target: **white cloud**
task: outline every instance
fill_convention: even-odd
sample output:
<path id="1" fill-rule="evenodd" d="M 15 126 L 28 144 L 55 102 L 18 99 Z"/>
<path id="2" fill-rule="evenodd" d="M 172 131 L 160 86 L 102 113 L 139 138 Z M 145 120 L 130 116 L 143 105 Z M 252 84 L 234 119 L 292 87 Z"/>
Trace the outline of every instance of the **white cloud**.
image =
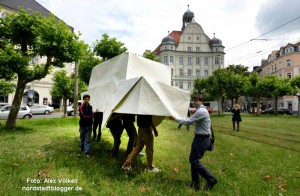
<path id="1" fill-rule="evenodd" d="M 216 37 L 222 40 L 226 52 L 225 59 L 225 64 L 242 64 L 250 67 L 259 65 L 262 58 L 266 58 L 269 53 L 274 49 L 279 49 L 280 44 L 286 45 L 288 41 L 284 42 L 264 41 L 253 41 L 230 50 L 233 47 L 257 37 L 266 31 L 271 29 L 277 23 L 275 22 L 281 15 L 279 11 L 283 5 L 289 5 L 290 1 L 280 0 L 274 0 L 275 3 L 270 5 L 270 0 L 262 0 L 258 1 L 248 0 L 212 0 L 208 1 L 202 0 L 190 0 L 188 1 L 176 0 L 83 0 L 36 0 L 50 11 L 74 28 L 82 33 L 82 39 L 87 43 L 91 45 L 97 39 L 101 39 L 103 33 L 107 33 L 110 37 L 114 37 L 123 42 L 130 51 L 141 55 L 147 49 L 154 50 L 160 43 L 162 39 L 166 36 L 168 31 L 176 30 L 180 30 L 182 25 L 182 16 L 187 9 L 187 5 L 190 4 L 190 10 L 194 12 L 196 21 L 201 25 L 205 33 L 212 39 L 214 33 L 216 33 Z M 291 0 L 293 6 L 298 8 L 300 4 L 297 0 Z M 299 29 L 294 31 L 294 37 L 299 34 Z M 268 25 L 266 20 L 274 21 Z M 287 16 L 294 17 L 294 12 Z M 278 23 L 283 22 L 281 19 Z"/>

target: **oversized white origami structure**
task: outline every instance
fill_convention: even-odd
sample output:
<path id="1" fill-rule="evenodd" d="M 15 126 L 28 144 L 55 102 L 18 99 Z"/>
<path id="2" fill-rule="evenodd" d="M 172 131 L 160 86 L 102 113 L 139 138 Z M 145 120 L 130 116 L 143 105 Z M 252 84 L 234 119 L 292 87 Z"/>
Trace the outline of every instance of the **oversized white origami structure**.
<path id="1" fill-rule="evenodd" d="M 112 113 L 144 114 L 153 115 L 154 120 L 157 125 L 163 120 L 165 116 L 174 116 L 184 118 L 186 117 L 190 101 L 190 93 L 172 86 L 171 85 L 171 77 L 170 68 L 164 64 L 158 63 L 134 54 L 128 53 L 123 53 L 94 67 L 91 76 L 87 93 L 91 96 L 90 102 L 94 110 L 98 109 L 98 110 L 104 112 L 101 130 Z"/>

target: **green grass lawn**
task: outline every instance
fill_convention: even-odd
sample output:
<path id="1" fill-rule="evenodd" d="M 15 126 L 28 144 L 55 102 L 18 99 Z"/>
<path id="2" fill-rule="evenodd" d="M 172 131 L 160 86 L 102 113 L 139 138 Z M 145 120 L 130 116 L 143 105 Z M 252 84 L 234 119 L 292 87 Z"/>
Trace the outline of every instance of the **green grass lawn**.
<path id="1" fill-rule="evenodd" d="M 166 120 L 158 127 L 159 135 L 155 140 L 154 164 L 163 172 L 156 174 L 144 172 L 146 165 L 146 156 L 139 156 L 135 163 L 137 167 L 134 172 L 123 172 L 120 167 L 125 160 L 125 152 L 128 139 L 126 132 L 123 132 L 120 156 L 116 161 L 110 157 L 113 140 L 109 130 L 104 128 L 101 143 L 91 142 L 92 155 L 89 159 L 83 156 L 78 157 L 79 145 L 78 121 L 72 118 L 60 119 L 34 119 L 17 121 L 17 128 L 13 130 L 5 130 L 3 120 L 0 126 L 0 195 L 61 195 L 62 191 L 26 191 L 30 187 L 63 187 L 71 189 L 65 195 L 242 195 L 300 195 L 300 119 L 293 116 L 268 116 L 242 115 L 241 132 L 232 132 L 231 115 L 216 116 L 212 115 L 212 121 L 216 138 L 215 151 L 206 153 L 202 161 L 218 179 L 218 183 L 212 191 L 206 192 L 201 191 L 195 192 L 186 185 L 190 182 L 190 166 L 188 160 L 193 134 L 193 126 L 189 132 L 183 127 L 179 131 L 175 122 Z M 73 179 L 73 181 L 65 183 L 57 181 L 61 179 Z M 56 182 L 45 181 L 45 179 L 56 180 Z"/>

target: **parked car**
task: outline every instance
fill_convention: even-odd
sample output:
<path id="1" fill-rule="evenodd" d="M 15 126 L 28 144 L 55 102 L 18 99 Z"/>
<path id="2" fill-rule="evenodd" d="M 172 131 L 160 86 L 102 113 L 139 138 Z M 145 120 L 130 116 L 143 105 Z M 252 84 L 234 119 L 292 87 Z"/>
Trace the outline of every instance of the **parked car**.
<path id="1" fill-rule="evenodd" d="M 8 105 L 8 103 L 0 103 L 0 108 L 4 106 Z"/>
<path id="2" fill-rule="evenodd" d="M 277 113 L 279 114 L 288 115 L 292 115 L 292 111 L 290 109 L 286 108 L 277 108 Z M 267 109 L 261 112 L 263 114 L 274 114 L 274 108 L 271 108 Z"/>
<path id="3" fill-rule="evenodd" d="M 18 118 L 28 119 L 32 118 L 32 114 L 30 108 L 27 106 L 20 106 L 19 111 L 17 117 Z M 0 119 L 4 120 L 8 120 L 7 119 L 12 106 L 11 105 L 7 105 L 0 108 Z"/>
<path id="4" fill-rule="evenodd" d="M 54 108 L 46 105 L 35 105 L 31 107 L 31 110 L 32 114 L 49 114 L 53 112 L 54 112 Z"/>
<path id="5" fill-rule="evenodd" d="M 72 106 L 67 106 L 67 115 L 69 116 L 73 116 L 74 114 L 74 104 L 70 105 Z M 78 110 L 80 106 L 83 102 L 81 101 L 83 100 L 78 100 Z M 79 115 L 79 110 L 78 113 Z"/>

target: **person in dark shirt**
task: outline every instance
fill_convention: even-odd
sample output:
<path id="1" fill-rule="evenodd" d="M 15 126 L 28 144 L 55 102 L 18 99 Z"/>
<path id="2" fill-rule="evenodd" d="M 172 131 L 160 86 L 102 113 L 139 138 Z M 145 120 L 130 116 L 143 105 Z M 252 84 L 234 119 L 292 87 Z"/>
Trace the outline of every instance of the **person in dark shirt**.
<path id="1" fill-rule="evenodd" d="M 151 115 L 137 115 L 138 133 L 137 145 L 134 148 L 123 165 L 122 164 L 122 169 L 126 171 L 131 171 L 132 169 L 132 165 L 133 159 L 135 159 L 137 155 L 141 152 L 145 144 L 146 148 L 146 152 L 148 167 L 147 171 L 156 173 L 160 171 L 160 170 L 153 165 L 153 157 L 154 147 L 153 149 L 154 140 L 152 132 L 152 128 L 154 131 L 154 133 L 157 138 L 158 134 L 158 133 L 154 125 Z"/>
<path id="2" fill-rule="evenodd" d="M 97 140 L 99 142 L 101 138 L 102 132 L 101 133 L 101 128 L 103 117 L 103 112 L 95 112 L 94 115 L 93 130 L 93 140 Z M 97 132 L 97 127 L 98 129 L 98 135 Z"/>
<path id="3" fill-rule="evenodd" d="M 240 113 L 240 108 L 239 104 L 236 104 L 233 110 L 232 111 L 233 115 L 232 116 L 232 120 L 233 130 L 235 130 L 235 121 L 237 124 L 237 131 L 241 130 L 240 129 L 240 125 L 239 127 L 241 120 L 242 122 L 242 119 Z"/>
<path id="4" fill-rule="evenodd" d="M 109 128 L 114 139 L 114 143 L 111 156 L 112 156 L 112 158 L 116 159 L 118 155 L 119 151 L 119 147 L 121 143 L 121 136 L 123 132 L 124 127 L 123 126 L 120 114 L 114 113 L 113 113 L 108 121 L 107 125 L 105 126 Z"/>
<path id="5" fill-rule="evenodd" d="M 83 96 L 84 103 L 79 107 L 80 118 L 79 122 L 80 130 L 79 128 L 80 134 L 80 143 L 81 151 L 84 152 L 87 157 L 89 157 L 90 153 L 90 140 L 92 128 L 93 120 L 93 113 L 92 106 L 89 104 L 90 96 L 86 94 L 86 95 Z"/>

